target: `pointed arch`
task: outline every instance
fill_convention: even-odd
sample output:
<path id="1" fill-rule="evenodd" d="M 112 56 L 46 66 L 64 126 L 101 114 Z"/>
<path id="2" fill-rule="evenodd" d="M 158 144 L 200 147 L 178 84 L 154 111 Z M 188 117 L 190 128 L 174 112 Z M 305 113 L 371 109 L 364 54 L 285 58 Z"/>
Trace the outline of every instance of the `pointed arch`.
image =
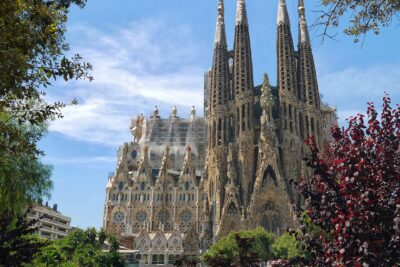
<path id="1" fill-rule="evenodd" d="M 227 214 L 230 215 L 234 215 L 238 214 L 238 211 L 236 206 L 233 201 L 229 204 Z"/>
<path id="2" fill-rule="evenodd" d="M 270 164 L 264 171 L 264 173 L 262 183 L 262 187 L 266 187 L 270 181 L 272 181 L 275 187 L 276 186 L 277 188 L 278 184 L 277 179 L 275 172 Z"/>

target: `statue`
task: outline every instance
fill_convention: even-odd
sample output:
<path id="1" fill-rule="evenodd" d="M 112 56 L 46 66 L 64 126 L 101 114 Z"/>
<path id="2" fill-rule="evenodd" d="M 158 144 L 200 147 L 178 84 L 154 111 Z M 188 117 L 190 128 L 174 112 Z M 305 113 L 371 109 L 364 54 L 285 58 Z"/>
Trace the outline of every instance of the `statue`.
<path id="1" fill-rule="evenodd" d="M 136 119 L 132 120 L 131 126 L 130 128 L 131 132 L 134 137 L 134 143 L 138 143 L 142 136 L 142 130 L 144 121 L 144 117 L 142 113 L 141 115 L 138 115 Z"/>
<path id="2" fill-rule="evenodd" d="M 193 104 L 191 111 L 190 121 L 193 121 L 196 117 L 196 110 L 194 105 Z"/>
<path id="3" fill-rule="evenodd" d="M 159 113 L 158 107 L 156 105 L 153 111 L 153 114 L 151 118 L 156 119 L 156 118 L 160 118 Z"/>
<path id="4" fill-rule="evenodd" d="M 174 105 L 171 111 L 171 118 L 178 118 L 177 111 L 176 105 L 175 107 Z"/>

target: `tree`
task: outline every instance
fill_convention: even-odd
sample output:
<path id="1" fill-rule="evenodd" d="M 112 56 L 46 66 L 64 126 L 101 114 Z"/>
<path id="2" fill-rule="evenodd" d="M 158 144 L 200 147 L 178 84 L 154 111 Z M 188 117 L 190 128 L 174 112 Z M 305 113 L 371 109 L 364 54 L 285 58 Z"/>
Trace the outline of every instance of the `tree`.
<path id="1" fill-rule="evenodd" d="M 265 261 L 272 258 L 271 246 L 275 237 L 273 234 L 267 232 L 262 228 L 258 228 L 250 231 L 241 231 L 237 233 L 232 233 L 213 244 L 207 252 L 203 254 L 202 261 L 211 266 L 219 267 L 234 266 L 250 266 L 255 263 Z"/>
<path id="2" fill-rule="evenodd" d="M 178 255 L 180 256 L 175 256 L 173 261 L 173 265 L 177 267 L 184 267 L 182 266 L 189 267 L 196 267 L 197 263 L 199 262 L 198 258 L 192 256 L 182 255 Z"/>
<path id="3" fill-rule="evenodd" d="M 30 146 L 35 146 L 36 142 L 42 137 L 46 130 L 44 126 L 33 126 L 12 124 L 13 132 L 16 136 L 12 138 L 14 142 L 10 143 L 1 151 L 0 164 L 0 218 L 7 218 L 13 214 L 17 217 L 24 213 L 27 207 L 36 201 L 50 196 L 50 191 L 52 188 L 51 174 L 52 170 L 52 166 L 41 163 L 37 156 L 29 153 L 24 153 L 23 147 L 27 147 L 28 151 Z M 0 143 L 6 142 L 4 135 L 0 135 Z"/>
<path id="4" fill-rule="evenodd" d="M 296 259 L 303 256 L 303 254 L 297 241 L 295 237 L 289 233 L 284 233 L 284 234 L 277 238 L 273 244 L 272 249 L 274 256 L 275 259 L 284 259 L 291 260 Z"/>
<path id="5" fill-rule="evenodd" d="M 381 27 L 386 27 L 390 25 L 394 19 L 399 18 L 398 16 L 400 11 L 400 1 L 396 0 L 345 0 L 321 0 L 322 4 L 328 9 L 322 11 L 320 16 L 315 24 L 323 27 L 323 36 L 333 37 L 328 33 L 329 27 L 338 27 L 341 18 L 345 16 L 350 18 L 350 24 L 344 31 L 345 34 L 354 36 L 354 42 L 359 42 L 359 37 L 364 36 L 371 31 L 378 35 Z"/>
<path id="6" fill-rule="evenodd" d="M 83 7 L 85 0 L 2 0 L 0 4 L 0 213 L 6 208 L 8 212 L 23 213 L 26 203 L 35 198 L 48 195 L 51 185 L 48 178 L 50 171 L 48 166 L 42 165 L 36 160 L 44 154 L 36 145 L 45 132 L 41 129 L 47 120 L 62 116 L 60 111 L 67 104 L 59 102 L 49 104 L 44 100 L 45 92 L 52 82 L 58 78 L 62 78 L 66 81 L 72 79 L 92 79 L 88 72 L 93 68 L 90 64 L 82 62 L 79 54 L 68 58 L 64 55 L 68 49 L 68 45 L 65 41 L 65 27 L 69 7 L 73 4 Z"/>
<path id="7" fill-rule="evenodd" d="M 46 246 L 48 242 L 39 238 L 38 236 L 33 235 L 36 229 L 35 225 L 38 220 L 33 220 L 28 222 L 25 218 L 29 210 L 24 214 L 26 215 L 16 217 L 13 213 L 3 214 L 3 215 L 0 221 L 0 266 L 8 266 L 12 267 L 17 266 L 22 266 L 23 264 L 30 263 L 33 259 L 35 254 L 39 252 L 42 247 Z"/>
<path id="8" fill-rule="evenodd" d="M 314 174 L 309 182 L 302 182 L 299 186 L 301 193 L 305 196 L 307 205 L 302 221 L 302 238 L 310 255 L 308 264 L 315 266 L 396 266 L 400 261 L 400 105 L 395 109 L 391 109 L 391 100 L 387 95 L 383 99 L 383 108 L 379 121 L 377 112 L 373 103 L 369 103 L 367 124 L 364 123 L 364 115 L 360 114 L 349 119 L 349 125 L 346 129 L 337 127 L 332 128 L 332 134 L 335 140 L 329 147 L 326 154 L 319 153 L 314 141 L 310 140 L 311 155 L 307 164 L 314 169 Z M 322 233 L 316 236 L 310 235 L 307 229 L 310 224 L 320 227 Z"/>
<path id="9" fill-rule="evenodd" d="M 103 236 L 102 232 L 97 233 L 97 232 L 94 228 L 90 228 L 84 231 L 79 229 L 72 231 L 68 236 L 60 240 L 52 241 L 37 254 L 33 262 L 33 266 L 105 266 L 114 267 L 125 266 L 124 260 L 117 252 L 119 245 L 115 238 L 110 237 L 110 247 L 108 251 L 104 251 L 104 239 L 100 238 Z"/>
<path id="10" fill-rule="evenodd" d="M 18 1 L 12 0 L 2 0 L 0 6 L 0 112 L 8 112 L 13 120 L 20 122 L 27 121 L 34 125 L 40 124 L 52 117 L 61 115 L 59 111 L 65 104 L 58 102 L 48 105 L 43 98 L 46 93 L 42 90 L 51 85 L 51 81 L 61 77 L 66 81 L 72 79 L 93 79 L 87 72 L 93 68 L 89 63 L 81 63 L 81 56 L 78 54 L 69 59 L 63 54 L 69 49 L 64 36 L 66 31 L 65 24 L 67 20 L 68 9 L 72 3 L 83 7 L 86 0 L 22 0 Z"/>

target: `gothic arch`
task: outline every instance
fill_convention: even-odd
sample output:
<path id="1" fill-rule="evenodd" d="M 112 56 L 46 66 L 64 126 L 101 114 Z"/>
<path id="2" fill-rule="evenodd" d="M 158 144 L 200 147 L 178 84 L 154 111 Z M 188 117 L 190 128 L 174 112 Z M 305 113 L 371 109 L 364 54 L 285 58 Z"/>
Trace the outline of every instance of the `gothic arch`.
<path id="1" fill-rule="evenodd" d="M 277 179 L 275 172 L 271 166 L 270 164 L 264 171 L 264 173 L 262 183 L 262 187 L 266 187 L 270 181 L 272 181 L 275 187 L 276 186 L 277 188 L 278 184 Z"/>

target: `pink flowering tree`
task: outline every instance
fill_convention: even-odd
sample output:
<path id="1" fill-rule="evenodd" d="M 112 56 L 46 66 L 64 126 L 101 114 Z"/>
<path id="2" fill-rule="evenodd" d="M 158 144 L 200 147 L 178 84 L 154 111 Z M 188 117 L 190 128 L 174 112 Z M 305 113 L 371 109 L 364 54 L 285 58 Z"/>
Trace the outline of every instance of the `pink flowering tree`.
<path id="1" fill-rule="evenodd" d="M 327 153 L 320 153 L 312 138 L 308 143 L 311 149 L 311 154 L 307 160 L 309 165 L 315 172 L 309 181 L 302 182 L 297 186 L 306 199 L 306 207 L 298 210 L 302 221 L 301 232 L 298 236 L 308 254 L 305 264 L 313 266 L 397 266 L 400 262 L 400 106 L 392 110 L 390 98 L 386 95 L 383 99 L 383 108 L 380 118 L 373 103 L 368 103 L 368 121 L 362 113 L 349 119 L 349 127 L 340 129 L 337 125 L 331 130 L 335 141 L 329 145 Z"/>

